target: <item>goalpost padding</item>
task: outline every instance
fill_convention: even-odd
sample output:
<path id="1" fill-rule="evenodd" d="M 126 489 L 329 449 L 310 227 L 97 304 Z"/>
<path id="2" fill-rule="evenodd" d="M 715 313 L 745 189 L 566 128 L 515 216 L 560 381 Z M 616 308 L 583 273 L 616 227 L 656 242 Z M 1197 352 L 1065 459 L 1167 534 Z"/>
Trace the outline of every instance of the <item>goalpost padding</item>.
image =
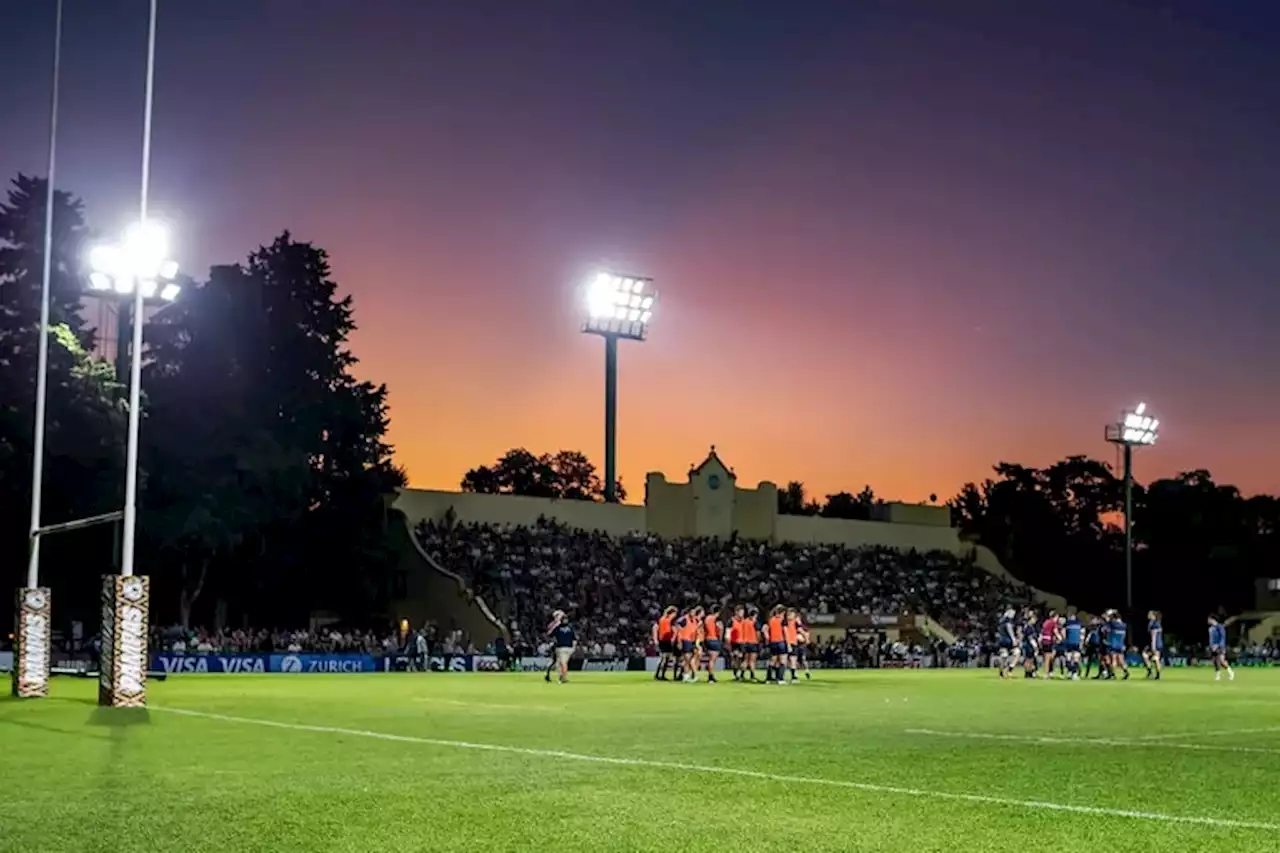
<path id="1" fill-rule="evenodd" d="M 16 617 L 14 658 L 11 678 L 13 695 L 22 698 L 40 698 L 48 696 L 51 650 L 51 597 L 49 588 L 32 587 L 17 589 L 15 612 Z"/>
<path id="2" fill-rule="evenodd" d="M 101 643 L 99 674 L 99 705 L 106 707 L 145 707 L 148 657 L 149 578 L 140 576 L 105 575 L 103 579 Z"/>

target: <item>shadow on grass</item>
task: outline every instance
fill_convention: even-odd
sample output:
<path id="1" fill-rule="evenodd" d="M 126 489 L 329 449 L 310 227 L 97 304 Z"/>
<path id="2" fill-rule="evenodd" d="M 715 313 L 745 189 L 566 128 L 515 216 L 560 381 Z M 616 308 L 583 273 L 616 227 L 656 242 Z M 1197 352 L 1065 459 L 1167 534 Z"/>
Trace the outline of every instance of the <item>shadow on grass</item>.
<path id="1" fill-rule="evenodd" d="M 85 737 L 102 740 L 112 736 L 109 734 L 96 732 L 82 728 L 63 728 L 26 720 L 19 720 L 7 718 L 0 718 L 0 725 L 13 726 L 43 732 L 79 737 Z"/>
<path id="2" fill-rule="evenodd" d="M 87 725 L 108 727 L 117 729 L 130 727 L 138 725 L 145 725 L 150 723 L 149 710 L 145 708 L 116 708 L 99 706 L 95 708 L 87 721 Z"/>

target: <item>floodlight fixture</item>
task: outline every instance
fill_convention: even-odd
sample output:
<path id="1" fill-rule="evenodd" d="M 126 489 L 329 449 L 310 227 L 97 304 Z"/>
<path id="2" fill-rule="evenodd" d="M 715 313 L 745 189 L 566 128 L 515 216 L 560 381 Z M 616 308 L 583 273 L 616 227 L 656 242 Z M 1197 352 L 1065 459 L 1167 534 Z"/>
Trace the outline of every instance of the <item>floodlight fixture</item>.
<path id="1" fill-rule="evenodd" d="M 1132 411 L 1124 413 L 1122 424 L 1121 438 L 1123 442 L 1138 445 L 1152 445 L 1157 441 L 1159 421 L 1151 417 L 1145 415 L 1145 403 L 1141 403 Z"/>
<path id="2" fill-rule="evenodd" d="M 169 244 L 167 227 L 153 220 L 133 224 L 126 232 L 123 243 L 119 245 L 105 244 L 93 247 L 87 255 L 91 271 L 88 277 L 89 291 L 102 295 L 113 293 L 125 296 L 139 290 L 145 300 L 158 299 L 170 303 L 179 295 L 181 289 L 176 280 L 179 267 L 177 262 L 167 257 Z"/>
<path id="3" fill-rule="evenodd" d="M 583 327 L 583 332 L 641 341 L 645 339 L 657 299 L 657 293 L 650 278 L 599 271 L 589 278 L 586 287 L 586 316 Z"/>

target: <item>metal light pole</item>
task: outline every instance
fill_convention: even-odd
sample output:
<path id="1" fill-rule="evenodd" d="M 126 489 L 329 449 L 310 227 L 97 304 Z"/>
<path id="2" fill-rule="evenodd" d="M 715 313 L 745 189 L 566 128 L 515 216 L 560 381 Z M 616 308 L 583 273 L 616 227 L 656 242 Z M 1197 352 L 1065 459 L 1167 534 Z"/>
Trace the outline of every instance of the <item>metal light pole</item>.
<path id="1" fill-rule="evenodd" d="M 163 227 L 149 220 L 148 213 L 158 0 L 151 0 L 147 41 L 139 217 L 137 223 L 128 229 L 122 250 L 104 246 L 95 251 L 94 267 L 98 285 L 109 279 L 115 292 L 132 294 L 129 402 L 125 494 L 121 532 L 120 575 L 104 576 L 100 664 L 99 705 L 115 707 L 142 707 L 146 703 L 147 629 L 149 602 L 148 578 L 135 576 L 135 559 L 143 322 L 144 299 L 154 295 L 161 281 L 176 276 L 176 264 L 167 259 L 167 233 Z M 171 283 L 163 290 L 176 296 L 176 285 Z"/>
<path id="2" fill-rule="evenodd" d="M 47 396 L 48 346 L 50 315 L 53 236 L 53 215 L 55 200 L 56 161 L 63 4 L 58 0 L 56 5 L 47 176 L 44 246 L 33 437 L 33 456 L 29 534 L 29 553 L 26 586 L 17 592 L 15 612 L 16 622 L 14 635 L 17 643 L 12 672 L 12 691 L 15 696 L 33 698 L 46 696 L 48 689 L 51 631 L 51 591 L 39 586 L 43 471 Z"/>
<path id="3" fill-rule="evenodd" d="M 1132 615 L 1133 601 L 1133 583 L 1132 560 L 1133 555 L 1132 532 L 1132 455 L 1134 446 L 1149 446 L 1154 444 L 1158 437 L 1159 421 L 1147 415 L 1145 403 L 1140 403 L 1133 410 L 1122 412 L 1120 420 L 1107 426 L 1105 433 L 1106 440 L 1123 448 L 1123 469 L 1125 500 L 1124 517 L 1126 593 L 1126 611 Z"/>
<path id="4" fill-rule="evenodd" d="M 121 559 L 121 574 L 127 577 L 134 574 L 134 555 L 136 535 L 136 510 L 140 421 L 140 392 L 143 332 L 144 287 L 135 286 L 132 313 L 132 331 L 126 473 Z M 158 248 L 158 258 L 143 254 L 133 259 L 142 263 L 133 270 L 141 278 L 144 271 L 140 265 L 155 260 L 157 274 L 167 246 L 146 245 L 144 233 L 149 227 L 148 216 L 156 34 L 158 0 L 151 0 L 149 20 L 144 105 L 138 247 L 144 253 Z M 149 237 L 154 240 L 157 235 L 153 232 Z"/>
<path id="5" fill-rule="evenodd" d="M 617 360 L 618 340 L 623 339 L 645 341 L 657 296 L 650 278 L 620 275 L 609 272 L 599 272 L 588 282 L 586 290 L 586 317 L 581 331 L 603 337 L 605 344 L 605 501 L 617 502 L 616 483 Z"/>

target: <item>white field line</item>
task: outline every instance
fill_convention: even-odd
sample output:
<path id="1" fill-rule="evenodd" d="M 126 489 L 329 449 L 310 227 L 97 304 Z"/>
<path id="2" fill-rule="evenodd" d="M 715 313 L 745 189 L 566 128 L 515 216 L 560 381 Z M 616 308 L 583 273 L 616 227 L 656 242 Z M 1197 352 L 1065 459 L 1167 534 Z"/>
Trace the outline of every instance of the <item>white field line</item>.
<path id="1" fill-rule="evenodd" d="M 195 710 L 150 706 L 152 710 L 220 721 L 306 732 L 341 735 L 449 748 L 521 755 L 580 762 L 712 774 L 798 785 L 814 785 L 917 798 L 1114 817 L 1163 823 L 1196 825 L 1232 829 L 1253 829 L 1273 832 L 1280 831 L 1280 823 L 1206 816 L 1179 815 L 1018 799 L 989 795 L 958 793 L 831 779 L 778 774 L 734 768 L 653 760 L 602 756 L 554 750 L 431 738 L 328 726 L 302 724 L 227 715 Z"/>
<path id="2" fill-rule="evenodd" d="M 1200 751 L 1280 755 L 1280 749 L 1178 743 L 1163 741 L 1131 739 L 1067 737 L 961 732 L 926 729 L 905 729 L 906 734 L 963 739 L 985 740 L 1056 745 L 1090 745 L 1122 747 L 1177 749 Z"/>
<path id="3" fill-rule="evenodd" d="M 1222 730 L 1203 732 L 1189 732 L 1141 736 L 1138 740 L 1147 741 L 1156 741 L 1172 739 L 1196 737 L 1215 737 L 1265 733 L 1275 733 L 1280 732 L 1280 726 Z"/>
<path id="4" fill-rule="evenodd" d="M 433 705 L 450 705 L 463 708 L 474 708 L 490 710 L 515 711 L 530 711 L 562 712 L 567 710 L 566 706 L 558 706 L 534 704 L 510 704 L 475 702 L 427 697 L 422 697 L 413 701 Z"/>

